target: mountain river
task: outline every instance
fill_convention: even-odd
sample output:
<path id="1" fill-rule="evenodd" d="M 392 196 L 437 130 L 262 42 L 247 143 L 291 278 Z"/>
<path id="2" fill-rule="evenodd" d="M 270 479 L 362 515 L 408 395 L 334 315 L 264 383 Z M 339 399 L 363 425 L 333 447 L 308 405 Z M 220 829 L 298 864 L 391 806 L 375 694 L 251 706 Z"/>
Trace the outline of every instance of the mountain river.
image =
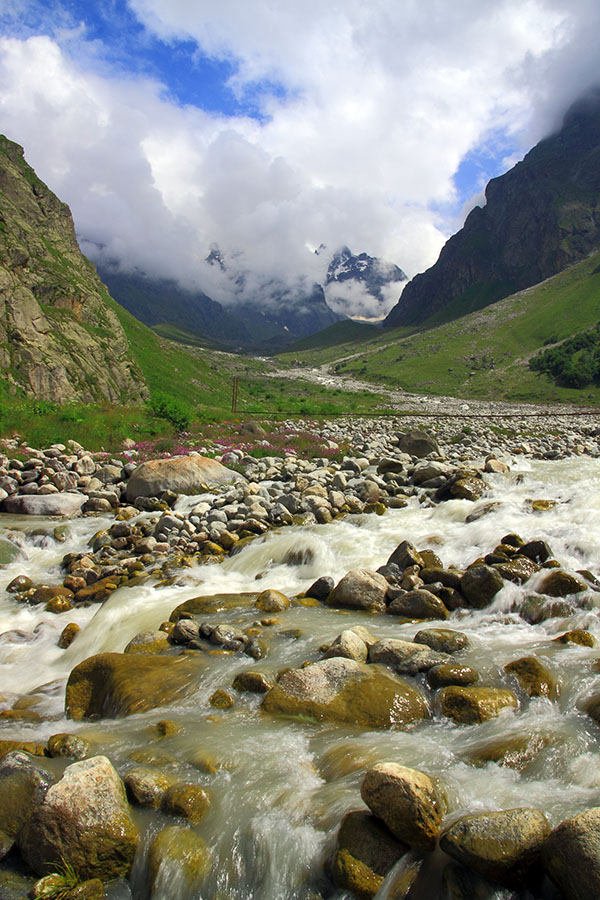
<path id="1" fill-rule="evenodd" d="M 114 520 L 100 516 L 72 520 L 67 544 L 33 532 L 46 527 L 50 536 L 56 521 L 2 515 L 0 533 L 16 535 L 28 558 L 2 569 L 0 580 L 0 691 L 5 709 L 25 694 L 35 695 L 33 708 L 42 715 L 41 723 L 0 722 L 0 739 L 44 741 L 55 732 L 75 732 L 88 739 L 123 775 L 141 757 L 207 789 L 213 801 L 208 816 L 195 827 L 211 849 L 213 862 L 203 882 L 191 886 L 181 881 L 176 867 L 162 870 L 151 897 L 157 900 L 306 900 L 351 898 L 331 883 L 327 867 L 340 821 L 348 810 L 365 808 L 358 791 L 366 768 L 379 761 L 394 761 L 439 777 L 451 802 L 448 822 L 467 812 L 533 806 L 543 810 L 552 826 L 586 808 L 600 806 L 600 731 L 580 707 L 600 686 L 600 677 L 590 665 L 599 655 L 594 648 L 552 641 L 569 629 L 585 628 L 600 641 L 599 593 L 590 590 L 576 614 L 529 625 L 516 612 L 523 597 L 535 587 L 536 574 L 524 587 L 507 582 L 487 609 L 455 611 L 445 623 L 400 622 L 388 615 L 295 606 L 281 612 L 268 630 L 266 657 L 258 662 L 240 654 L 211 653 L 196 693 L 180 704 L 116 720 L 74 722 L 64 717 L 65 681 L 75 664 L 101 651 L 122 651 L 136 633 L 157 628 L 180 602 L 193 596 L 274 588 L 293 598 L 323 574 L 338 580 L 352 568 L 378 569 L 403 539 L 435 550 L 445 565 L 463 566 L 491 551 L 508 531 L 546 540 L 563 568 L 600 573 L 600 460 L 581 457 L 555 461 L 517 460 L 509 475 L 486 475 L 491 490 L 484 502 L 497 501 L 497 507 L 471 522 L 465 519 L 484 501 L 451 500 L 432 507 L 419 506 L 415 498 L 404 508 L 377 515 L 350 516 L 326 525 L 292 527 L 270 532 L 221 564 L 181 570 L 172 584 L 121 587 L 104 603 L 55 615 L 17 602 L 4 588 L 14 576 L 26 572 L 34 581 L 59 580 L 59 564 L 65 552 L 82 552 L 91 536 Z M 236 673 L 253 667 L 269 674 L 319 658 L 319 647 L 358 623 L 379 637 L 412 638 L 419 629 L 438 625 L 465 633 L 470 643 L 457 657 L 480 672 L 480 682 L 515 690 L 520 704 L 479 725 L 458 726 L 438 714 L 409 730 L 373 730 L 281 718 L 260 711 L 261 695 L 237 692 L 232 709 L 214 709 L 208 699 L 218 687 L 229 690 Z M 130 880 L 117 883 L 106 894 L 114 900 L 147 897 L 146 852 L 153 835 L 174 820 L 161 812 L 137 807 L 133 810 L 143 835 Z M 529 699 L 502 669 L 507 662 L 534 654 L 555 673 L 560 684 L 559 700 Z M 540 750 L 523 772 L 491 762 L 476 767 L 472 759 L 500 738 L 540 735 Z M 410 898 L 438 898 L 444 855 L 431 853 Z M 204 617 L 245 629 L 257 619 L 256 608 L 238 608 Z M 58 649 L 57 640 L 66 623 L 74 621 L 83 629 L 68 649 Z M 160 740 L 149 726 L 167 718 L 181 728 Z M 528 501 L 533 497 L 557 501 L 552 509 L 534 514 Z M 389 877 L 377 893 L 377 900 L 396 898 Z M 284 564 L 288 550 L 300 551 L 301 565 Z M 504 888 L 493 895 L 496 900 L 519 896 Z M 557 897 L 548 882 L 539 896 Z M 60 769 L 68 760 L 49 761 Z"/>

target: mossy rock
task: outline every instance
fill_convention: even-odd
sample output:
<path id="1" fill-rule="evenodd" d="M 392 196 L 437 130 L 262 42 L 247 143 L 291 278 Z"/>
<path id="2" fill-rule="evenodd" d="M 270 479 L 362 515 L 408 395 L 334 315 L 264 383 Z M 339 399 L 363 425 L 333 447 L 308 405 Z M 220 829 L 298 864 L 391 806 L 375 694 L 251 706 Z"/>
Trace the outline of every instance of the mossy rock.
<path id="1" fill-rule="evenodd" d="M 174 887 L 184 894 L 196 883 L 201 881 L 209 871 L 212 863 L 211 854 L 203 840 L 192 829 L 180 826 L 170 826 L 161 830 L 153 840 L 148 850 L 148 864 L 150 887 L 153 896 L 166 896 L 173 893 Z"/>
<path id="2" fill-rule="evenodd" d="M 534 733 L 492 740 L 477 748 L 470 751 L 467 758 L 473 765 L 482 766 L 492 762 L 504 767 L 509 768 L 522 772 L 537 759 L 540 752 L 547 746 L 555 741 L 555 736 Z"/>
<path id="3" fill-rule="evenodd" d="M 371 900 L 380 888 L 386 875 L 409 848 L 397 839 L 380 820 L 368 812 L 363 810 L 350 812 L 343 818 L 338 835 L 337 844 L 331 868 L 333 880 L 343 890 L 349 891 L 360 900 Z"/>
<path id="4" fill-rule="evenodd" d="M 237 608 L 253 606 L 259 596 L 259 592 L 248 592 L 244 593 L 217 594 L 194 597 L 178 605 L 172 612 L 169 620 L 176 623 L 180 617 L 187 615 L 198 615 L 215 613 Z"/>
<path id="5" fill-rule="evenodd" d="M 59 757 L 63 757 L 78 760 L 91 756 L 93 752 L 93 748 L 90 742 L 76 734 L 64 733 L 57 733 L 49 737 L 47 743 L 49 755 L 54 758 Z"/>
<path id="6" fill-rule="evenodd" d="M 468 637 L 463 632 L 442 628 L 427 628 L 419 631 L 413 639 L 413 643 L 421 643 L 426 645 L 436 652 L 447 653 L 456 653 L 466 648 L 469 643 Z"/>
<path id="7" fill-rule="evenodd" d="M 260 672 L 253 670 L 246 670 L 237 674 L 233 682 L 233 688 L 242 692 L 248 692 L 264 694 L 273 688 L 275 683 L 273 679 Z"/>
<path id="8" fill-rule="evenodd" d="M 276 612 L 289 608 L 290 604 L 289 598 L 278 590 L 268 589 L 260 593 L 254 605 L 258 609 L 265 612 Z"/>
<path id="9" fill-rule="evenodd" d="M 484 877 L 511 887 L 522 888 L 534 877 L 539 878 L 541 871 L 541 853 L 543 844 L 550 832 L 550 826 L 543 813 L 536 808 L 518 808 L 509 810 L 486 812 L 464 816 L 449 827 L 440 838 L 440 848 L 454 859 L 479 873 Z"/>
<path id="10" fill-rule="evenodd" d="M 504 670 L 507 674 L 514 675 L 518 681 L 521 688 L 529 697 L 543 697 L 553 700 L 558 699 L 559 687 L 554 675 L 535 657 L 523 657 L 504 666 Z"/>
<path id="11" fill-rule="evenodd" d="M 548 596 L 561 598 L 587 590 L 588 586 L 583 580 L 561 569 L 553 569 L 546 575 L 537 589 L 538 593 L 548 595 Z"/>
<path id="12" fill-rule="evenodd" d="M 433 850 L 436 845 L 442 819 L 446 809 L 445 801 L 437 786 L 431 778 L 423 772 L 391 762 L 382 762 L 368 769 L 361 784 L 361 797 L 373 814 L 380 818 L 398 839 L 411 847 L 426 850 Z"/>
<path id="13" fill-rule="evenodd" d="M 223 710 L 233 708 L 235 701 L 231 694 L 223 689 L 217 689 L 209 698 L 209 702 L 212 707 L 216 709 L 221 709 Z"/>
<path id="14" fill-rule="evenodd" d="M 167 634 L 163 631 L 157 630 L 153 631 L 141 632 L 134 636 L 124 649 L 123 653 L 144 654 L 160 654 L 169 651 L 172 647 Z"/>
<path id="15" fill-rule="evenodd" d="M 453 685 L 462 686 L 467 686 L 476 683 L 479 678 L 478 672 L 472 668 L 468 666 L 455 663 L 444 663 L 433 667 L 427 672 L 426 677 L 427 682 L 431 688 L 435 690 Z"/>
<path id="16" fill-rule="evenodd" d="M 197 687 L 203 666 L 201 657 L 175 657 L 134 654 L 102 653 L 85 660 L 72 670 L 66 685 L 66 713 L 69 718 L 80 719 L 87 717 L 122 717 L 172 703 L 190 693 Z"/>
<path id="17" fill-rule="evenodd" d="M 567 645 L 571 643 L 581 646 L 592 647 L 596 647 L 596 640 L 592 634 L 585 630 L 581 629 L 576 629 L 566 632 L 553 639 L 553 642 Z"/>
<path id="18" fill-rule="evenodd" d="M 426 701 L 416 688 L 403 679 L 393 675 L 382 666 L 357 662 L 349 659 L 337 657 L 318 662 L 304 668 L 289 670 L 282 675 L 274 688 L 265 695 L 263 706 L 264 711 L 295 717 L 355 724 L 365 728 L 406 728 L 430 715 Z"/>
<path id="19" fill-rule="evenodd" d="M 475 608 L 480 609 L 489 605 L 503 586 L 502 575 L 495 568 L 482 564 L 470 566 L 461 577 L 460 590 L 470 605 Z"/>
<path id="20" fill-rule="evenodd" d="M 161 806 L 162 811 L 170 815 L 181 816 L 196 824 L 202 820 L 208 812 L 211 804 L 209 794 L 201 787 L 194 784 L 180 784 L 168 786 L 162 797 Z"/>
<path id="21" fill-rule="evenodd" d="M 517 706 L 517 700 L 513 692 L 509 690 L 489 687 L 457 686 L 449 686 L 441 690 L 438 696 L 443 715 L 453 720 L 456 724 L 465 725 L 477 724 L 498 716 L 503 709 Z"/>

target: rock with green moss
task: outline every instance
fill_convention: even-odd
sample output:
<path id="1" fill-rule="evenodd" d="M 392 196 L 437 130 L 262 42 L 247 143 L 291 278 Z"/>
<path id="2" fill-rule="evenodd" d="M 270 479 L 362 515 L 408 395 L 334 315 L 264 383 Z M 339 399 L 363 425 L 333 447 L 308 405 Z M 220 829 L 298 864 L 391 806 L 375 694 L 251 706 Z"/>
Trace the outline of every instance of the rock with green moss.
<path id="1" fill-rule="evenodd" d="M 393 599 L 386 610 L 388 614 L 411 620 L 440 619 L 448 619 L 449 612 L 442 600 L 426 589 L 415 589 L 406 592 Z"/>
<path id="2" fill-rule="evenodd" d="M 343 818 L 338 835 L 337 844 L 331 867 L 333 879 L 342 890 L 349 891 L 360 900 L 371 900 L 380 888 L 386 875 L 409 848 L 396 838 L 379 819 L 368 812 L 360 810 L 347 813 Z"/>
<path id="3" fill-rule="evenodd" d="M 455 663 L 445 663 L 433 667 L 426 673 L 426 679 L 429 686 L 435 690 L 452 685 L 463 686 L 467 686 L 476 683 L 479 679 L 479 675 L 477 671 L 468 666 Z"/>
<path id="4" fill-rule="evenodd" d="M 186 896 L 192 887 L 203 879 L 210 870 L 212 861 L 210 852 L 203 840 L 192 829 L 181 826 L 171 826 L 162 829 L 153 840 L 148 850 L 148 864 L 150 887 L 153 896 L 165 896 L 169 895 L 181 897 Z"/>
<path id="5" fill-rule="evenodd" d="M 489 687 L 463 686 L 450 686 L 442 689 L 438 695 L 442 714 L 451 719 L 457 724 L 464 725 L 478 724 L 498 716 L 505 708 L 517 707 L 517 700 L 513 692 L 509 690 Z"/>
<path id="6" fill-rule="evenodd" d="M 426 701 L 416 687 L 386 671 L 383 667 L 338 657 L 321 661 L 303 668 L 289 670 L 282 675 L 274 688 L 265 695 L 263 710 L 293 717 L 356 724 L 365 728 L 407 728 L 430 715 Z"/>
<path id="7" fill-rule="evenodd" d="M 548 745 L 556 743 L 556 737 L 548 734 L 533 733 L 531 734 L 517 735 L 490 740 L 470 750 L 467 757 L 472 764 L 482 766 L 490 762 L 522 772 L 537 759 L 540 752 Z"/>
<path id="8" fill-rule="evenodd" d="M 454 859 L 474 870 L 486 878 L 514 888 L 524 888 L 533 877 L 539 879 L 541 868 L 541 854 L 544 843 L 550 832 L 550 826 L 542 811 L 534 808 L 518 808 L 509 810 L 486 812 L 464 816 L 450 826 L 440 838 L 440 848 Z"/>
<path id="9" fill-rule="evenodd" d="M 93 749 L 90 742 L 76 734 L 64 733 L 58 733 L 49 737 L 47 743 L 49 755 L 54 758 L 57 757 L 64 757 L 79 760 L 83 759 L 92 755 Z"/>
<path id="10" fill-rule="evenodd" d="M 137 804 L 145 807 L 158 808 L 161 804 L 165 793 L 173 785 L 173 778 L 159 769 L 148 766 L 139 766 L 129 770 L 123 779 L 128 797 Z"/>
<path id="11" fill-rule="evenodd" d="M 158 630 L 152 631 L 141 632 L 134 636 L 124 649 L 124 653 L 147 654 L 157 654 L 164 653 L 172 648 L 167 634 L 163 631 Z"/>
<path id="12" fill-rule="evenodd" d="M 469 643 L 468 637 L 462 632 L 444 628 L 427 628 L 419 631 L 413 639 L 413 643 L 419 643 L 424 644 L 436 652 L 452 654 L 460 651 L 466 648 Z"/>
<path id="13" fill-rule="evenodd" d="M 4 538 L 0 538 L 0 567 L 4 567 L 14 562 L 22 556 L 20 548 L 10 540 Z"/>
<path id="14" fill-rule="evenodd" d="M 254 670 L 246 670 L 237 674 L 233 682 L 233 688 L 239 691 L 263 694 L 266 693 L 273 688 L 275 683 L 274 679 L 261 672 Z"/>
<path id="15" fill-rule="evenodd" d="M 74 763 L 67 767 L 60 781 L 50 787 L 19 836 L 19 843 L 23 857 L 36 873 L 44 874 L 60 865 L 71 865 L 81 878 L 99 878 L 106 881 L 129 873 L 137 847 L 138 832 L 131 816 L 122 781 L 107 758 L 101 756 Z"/>
<path id="16" fill-rule="evenodd" d="M 259 592 L 245 592 L 243 593 L 226 593 L 198 596 L 185 601 L 177 606 L 170 615 L 170 622 L 177 622 L 181 617 L 193 615 L 211 614 L 241 607 L 251 607 L 257 599 Z"/>
<path id="17" fill-rule="evenodd" d="M 66 711 L 68 718 L 79 719 L 92 716 L 107 717 L 121 717 L 170 704 L 192 692 L 196 687 L 201 676 L 202 663 L 200 658 L 159 656 L 142 654 L 101 653 L 85 660 L 72 670 L 66 686 Z"/>
<path id="18" fill-rule="evenodd" d="M 268 589 L 260 593 L 255 603 L 256 608 L 264 612 L 276 612 L 289 608 L 290 604 L 289 598 L 284 594 L 279 591 Z"/>

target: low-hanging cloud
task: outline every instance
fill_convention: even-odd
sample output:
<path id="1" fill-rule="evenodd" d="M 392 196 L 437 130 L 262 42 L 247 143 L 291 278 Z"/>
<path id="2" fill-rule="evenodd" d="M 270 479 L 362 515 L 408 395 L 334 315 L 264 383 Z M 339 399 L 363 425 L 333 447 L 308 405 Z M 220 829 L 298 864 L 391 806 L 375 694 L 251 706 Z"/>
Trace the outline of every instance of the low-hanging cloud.
<path id="1" fill-rule="evenodd" d="M 0 38 L 0 114 L 4 133 L 25 146 L 27 160 L 72 209 L 79 236 L 95 259 L 179 281 L 184 287 L 199 288 L 223 303 L 235 303 L 253 293 L 269 302 L 271 284 L 278 280 L 299 290 L 324 279 L 328 260 L 313 252 L 318 245 L 354 247 L 398 264 L 410 276 L 432 264 L 449 232 L 460 223 L 460 204 L 453 178 L 462 159 L 492 133 L 503 132 L 522 152 L 558 123 L 560 113 L 586 87 L 600 81 L 600 62 L 595 46 L 600 10 L 592 0 L 575 0 L 568 8 L 558 0 L 501 0 L 492 7 L 469 0 L 445 6 L 426 0 L 417 7 L 385 0 L 367 6 L 360 0 L 240 4 L 235 0 L 129 0 L 148 31 L 166 41 L 193 40 L 201 52 L 233 63 L 230 87 L 241 100 L 252 90 L 262 117 L 220 115 L 177 103 L 157 79 L 124 73 L 60 8 L 60 33 L 40 17 L 38 32 Z M 211 245 L 222 250 L 228 269 L 205 263 Z M 368 308 L 355 285 L 346 297 L 357 309 Z M 22 9 L 49 7 L 21 0 Z"/>

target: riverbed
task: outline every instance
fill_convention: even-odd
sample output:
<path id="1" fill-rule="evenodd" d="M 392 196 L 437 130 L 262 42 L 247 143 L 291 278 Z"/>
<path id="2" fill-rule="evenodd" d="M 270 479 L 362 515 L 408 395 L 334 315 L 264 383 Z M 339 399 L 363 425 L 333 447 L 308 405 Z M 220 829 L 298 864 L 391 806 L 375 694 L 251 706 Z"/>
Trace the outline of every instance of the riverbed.
<path id="1" fill-rule="evenodd" d="M 262 712 L 260 695 L 231 691 L 236 673 L 254 667 L 268 675 L 321 658 L 319 650 L 344 629 L 362 623 L 377 637 L 412 638 L 420 628 L 443 623 L 401 623 L 388 615 L 299 605 L 279 612 L 263 630 L 268 654 L 258 662 L 240 654 L 206 653 L 206 669 L 194 695 L 178 705 L 111 721 L 75 722 L 64 718 L 64 689 L 69 672 L 82 660 L 101 651 L 122 651 L 137 633 L 158 628 L 180 602 L 195 596 L 273 588 L 293 598 L 324 574 L 338 581 L 352 568 L 380 568 L 402 539 L 435 551 L 446 565 L 464 566 L 493 549 L 508 532 L 547 541 L 562 568 L 600 573 L 600 460 L 583 457 L 552 461 L 516 459 L 508 475 L 486 475 L 489 487 L 484 501 L 453 500 L 425 507 L 414 497 L 404 509 L 390 509 L 383 515 L 351 515 L 331 523 L 273 530 L 221 564 L 183 569 L 171 584 L 121 587 L 105 603 L 56 615 L 19 603 L 3 590 L 0 599 L 0 669 L 4 709 L 26 694 L 42 719 L 35 723 L 1 722 L 0 739 L 43 741 L 56 732 L 77 733 L 91 741 L 95 753 L 107 755 L 122 775 L 142 759 L 209 790 L 212 801 L 210 813 L 196 828 L 213 852 L 213 865 L 203 883 L 185 887 L 173 873 L 162 873 L 153 897 L 258 900 L 349 896 L 334 887 L 326 871 L 340 821 L 346 811 L 363 808 L 359 790 L 364 771 L 376 761 L 392 760 L 439 777 L 450 801 L 449 822 L 463 812 L 529 806 L 542 808 L 552 825 L 587 808 L 600 806 L 599 728 L 581 708 L 600 687 L 600 675 L 592 671 L 597 649 L 552 640 L 567 630 L 584 629 L 600 640 L 599 595 L 591 589 L 575 614 L 530 625 L 517 613 L 524 596 L 535 588 L 535 576 L 523 587 L 507 581 L 488 608 L 456 610 L 443 626 L 463 632 L 470 641 L 459 660 L 478 670 L 482 683 L 516 690 L 519 705 L 480 725 L 458 726 L 437 714 L 410 730 L 368 730 L 337 724 L 318 724 L 276 717 Z M 92 535 L 113 521 L 98 515 L 71 521 L 68 542 L 58 545 L 50 535 L 56 521 L 4 516 L 1 526 L 20 542 L 28 561 L 17 561 L 2 571 L 1 589 L 24 571 L 36 582 L 59 580 L 59 563 L 66 552 L 82 552 Z M 561 687 L 558 700 L 526 697 L 502 668 L 512 660 L 535 654 L 554 673 Z M 537 735 L 539 750 L 522 772 L 494 762 L 474 765 L 481 753 L 501 739 Z M 158 811 L 136 811 L 144 836 L 129 885 L 134 897 L 145 896 L 145 847 L 170 818 Z M 257 621 L 257 609 L 242 607 L 204 617 L 207 621 L 249 628 Z M 73 620 L 82 630 L 67 650 L 56 646 L 63 627 Z M 235 695 L 231 709 L 215 710 L 208 700 L 219 687 Z M 432 873 L 415 896 L 437 896 L 436 874 Z M 152 726 L 165 718 L 176 724 L 169 737 L 156 736 Z M 545 512 L 533 513 L 531 499 L 555 501 Z M 122 881 L 112 895 L 125 898 L 130 890 Z M 302 561 L 299 565 L 286 564 L 290 549 Z M 486 504 L 488 511 L 478 519 L 471 514 Z"/>

